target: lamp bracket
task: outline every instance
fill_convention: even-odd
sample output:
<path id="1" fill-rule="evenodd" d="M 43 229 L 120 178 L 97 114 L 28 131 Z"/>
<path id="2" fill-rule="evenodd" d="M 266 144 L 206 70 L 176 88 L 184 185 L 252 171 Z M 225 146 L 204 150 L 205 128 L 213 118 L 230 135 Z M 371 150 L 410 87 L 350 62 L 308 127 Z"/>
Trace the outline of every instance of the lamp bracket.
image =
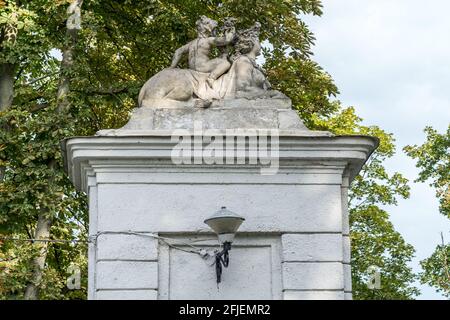
<path id="1" fill-rule="evenodd" d="M 228 267 L 229 263 L 229 250 L 231 250 L 231 242 L 224 242 L 223 245 L 223 250 L 220 252 L 216 253 L 215 260 L 216 271 L 217 283 L 218 285 L 221 281 L 222 271 L 222 265 L 226 268 Z"/>

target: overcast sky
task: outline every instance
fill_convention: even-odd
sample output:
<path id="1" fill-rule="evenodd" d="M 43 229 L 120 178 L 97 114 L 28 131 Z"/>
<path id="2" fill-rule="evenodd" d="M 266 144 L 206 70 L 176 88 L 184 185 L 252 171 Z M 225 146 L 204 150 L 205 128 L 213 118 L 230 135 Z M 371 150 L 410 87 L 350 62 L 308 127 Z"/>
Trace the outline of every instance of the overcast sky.
<path id="1" fill-rule="evenodd" d="M 418 172 L 413 161 L 404 155 L 401 149 L 407 144 L 421 144 L 425 140 L 424 127 L 430 125 L 443 133 L 450 121 L 450 0 L 355 0 L 322 0 L 324 7 L 323 17 L 305 17 L 317 39 L 314 50 L 315 58 L 333 77 L 341 92 L 339 98 L 345 106 L 354 106 L 366 125 L 377 125 L 394 134 L 397 141 L 397 154 L 385 164 L 391 172 L 398 171 L 404 174 L 412 182 L 417 176 Z M 408 242 L 412 244 L 417 250 L 413 265 L 416 272 L 420 270 L 418 262 L 431 254 L 440 240 L 440 232 L 443 231 L 447 241 L 450 241 L 450 221 L 438 213 L 438 204 L 433 191 L 427 184 L 411 183 L 411 199 L 399 201 L 398 207 L 387 207 L 396 228 Z M 418 285 L 422 292 L 421 299 L 437 299 L 443 297 L 430 287 Z"/>

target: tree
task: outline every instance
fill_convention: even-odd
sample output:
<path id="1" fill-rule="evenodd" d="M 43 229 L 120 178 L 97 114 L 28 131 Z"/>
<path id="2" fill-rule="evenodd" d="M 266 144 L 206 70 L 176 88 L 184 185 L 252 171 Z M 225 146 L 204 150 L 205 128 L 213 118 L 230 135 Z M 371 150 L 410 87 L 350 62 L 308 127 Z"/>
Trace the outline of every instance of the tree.
<path id="1" fill-rule="evenodd" d="M 424 131 L 427 135 L 426 142 L 420 146 L 415 145 L 411 146 L 406 146 L 404 150 L 406 154 L 417 161 L 416 167 L 420 169 L 419 176 L 415 182 L 424 182 L 431 180 L 430 186 L 436 189 L 436 196 L 439 200 L 440 204 L 440 213 L 450 219 L 450 126 L 449 126 L 446 133 L 440 134 L 431 127 L 426 127 Z"/>
<path id="2" fill-rule="evenodd" d="M 375 136 L 380 139 L 380 144 L 351 185 L 349 197 L 350 232 L 352 247 L 352 283 L 355 299 L 411 299 L 419 294 L 419 290 L 412 285 L 416 277 L 408 263 L 412 260 L 415 251 L 413 247 L 405 242 L 389 220 L 389 214 L 379 206 L 382 205 L 397 205 L 397 197 L 408 198 L 409 194 L 408 180 L 399 173 L 389 174 L 383 166 L 383 161 L 395 154 L 394 139 L 392 135 L 385 132 L 377 126 L 361 126 L 362 119 L 355 115 L 355 108 L 349 107 L 330 117 L 324 118 L 313 116 L 316 129 L 327 129 L 339 135 L 348 134 L 353 134 Z M 370 289 L 366 284 L 373 275 L 370 267 L 376 267 L 380 272 L 381 288 Z"/>
<path id="3" fill-rule="evenodd" d="M 420 145 L 406 146 L 404 149 L 407 155 L 416 160 L 416 166 L 420 169 L 419 176 L 415 182 L 425 182 L 431 180 L 430 186 L 436 188 L 436 196 L 439 200 L 439 207 L 440 213 L 450 219 L 450 125 L 446 132 L 441 134 L 431 127 L 426 127 L 424 130 L 427 136 L 425 144 Z M 420 275 L 422 283 L 427 283 L 436 288 L 438 292 L 442 292 L 445 296 L 450 297 L 450 271 L 449 267 L 450 255 L 450 244 L 445 244 L 444 237 L 441 233 L 442 243 L 437 246 L 432 256 L 422 261 L 421 264 L 423 271 Z"/>
<path id="4" fill-rule="evenodd" d="M 66 28 L 68 0 L 36 0 L 24 2 L 7 0 L 0 14 L 2 31 L 13 21 L 13 12 L 21 22 L 27 17 L 27 28 L 20 29 L 14 46 L 2 41 L 0 63 L 15 63 L 13 100 L 8 108 L 2 110 L 1 125 L 9 127 L 0 135 L 0 158 L 5 169 L 5 177 L 1 183 L 0 206 L 0 236 L 24 239 L 34 237 L 40 216 L 51 219 L 48 238 L 69 240 L 86 240 L 87 212 L 85 196 L 76 192 L 62 170 L 59 140 L 73 135 L 91 135 L 100 129 L 121 127 L 127 122 L 131 110 L 135 107 L 139 89 L 148 78 L 170 64 L 172 52 L 195 36 L 195 21 L 203 14 L 219 20 L 232 16 L 238 18 L 237 28 L 245 28 L 258 21 L 262 24 L 262 40 L 267 44 L 263 51 L 267 73 L 273 85 L 290 96 L 301 117 L 311 129 L 329 130 L 337 134 L 367 134 L 381 138 L 381 146 L 353 184 L 351 209 L 355 298 L 412 298 L 417 291 L 411 286 L 412 272 L 406 265 L 413 253 L 412 247 L 406 244 L 389 222 L 387 213 L 378 208 L 378 204 L 394 204 L 397 196 L 408 196 L 406 181 L 400 174 L 387 175 L 382 162 L 394 153 L 393 137 L 377 127 L 363 127 L 353 108 L 343 108 L 335 98 L 339 92 L 331 77 L 310 56 L 314 37 L 300 17 L 305 14 L 322 15 L 322 8 L 320 0 L 296 0 L 292 1 L 188 0 L 128 0 L 124 2 L 109 0 L 91 0 L 83 4 L 83 28 L 77 32 L 76 44 Z M 80 298 L 84 292 L 68 292 L 64 288 L 65 270 L 73 257 L 85 267 L 86 242 L 48 243 L 47 253 L 41 280 L 34 281 L 39 298 Z M 22 298 L 29 284 L 26 279 L 37 269 L 33 259 L 43 253 L 24 241 L 2 240 L 0 267 L 6 271 L 0 274 L 0 297 Z M 378 294 L 368 290 L 363 282 L 368 273 L 364 257 L 382 268 L 385 281 L 396 278 L 396 286 L 387 286 Z M 67 59 L 60 62 L 55 58 L 54 49 L 59 49 Z M 70 81 L 70 88 L 64 85 Z"/>
<path id="5" fill-rule="evenodd" d="M 68 86 L 72 61 L 70 55 L 74 45 L 75 33 L 67 23 L 67 46 L 60 70 L 58 70 L 56 61 L 48 54 L 56 43 L 51 35 L 57 25 L 44 19 L 46 11 L 58 10 L 65 4 L 46 1 L 38 1 L 22 3 L 18 1 L 7 1 L 1 13 L 2 21 L 2 35 L 12 26 L 16 29 L 14 42 L 1 41 L 1 64 L 14 66 L 8 77 L 13 79 L 15 91 L 8 87 L 10 82 L 2 83 L 1 93 L 6 95 L 1 100 L 10 103 L 2 110 L 1 127 L 7 129 L 2 131 L 2 164 L 5 168 L 2 182 L 1 207 L 5 213 L 1 218 L 1 231 L 11 235 L 25 235 L 36 240 L 32 242 L 32 246 L 25 247 L 21 245 L 12 248 L 10 244 L 2 246 L 3 251 L 13 256 L 5 260 L 13 263 L 5 266 L 5 274 L 13 275 L 4 280 L 7 284 L 11 280 L 12 288 L 6 290 L 5 296 L 14 295 L 17 288 L 23 289 L 22 294 L 25 299 L 38 299 L 39 289 L 47 287 L 54 279 L 45 280 L 54 270 L 48 269 L 44 276 L 48 253 L 52 248 L 56 266 L 60 274 L 66 272 L 61 267 L 61 254 L 56 245 L 49 249 L 48 241 L 41 241 L 50 237 L 52 225 L 55 225 L 53 235 L 63 231 L 75 217 L 70 210 L 82 204 L 62 173 L 60 161 L 61 156 L 57 146 L 60 139 L 71 132 L 67 130 Z M 52 87 L 51 79 L 55 75 L 59 75 L 59 85 Z M 12 270 L 20 268 L 18 278 Z M 70 247 L 66 249 L 75 252 L 78 248 Z M 72 235 L 67 231 L 67 242 Z M 21 254 L 13 251 L 16 247 Z M 51 290 L 45 294 L 51 296 Z M 62 287 L 60 282 L 56 287 Z M 2 90 L 6 86 L 8 90 Z"/>

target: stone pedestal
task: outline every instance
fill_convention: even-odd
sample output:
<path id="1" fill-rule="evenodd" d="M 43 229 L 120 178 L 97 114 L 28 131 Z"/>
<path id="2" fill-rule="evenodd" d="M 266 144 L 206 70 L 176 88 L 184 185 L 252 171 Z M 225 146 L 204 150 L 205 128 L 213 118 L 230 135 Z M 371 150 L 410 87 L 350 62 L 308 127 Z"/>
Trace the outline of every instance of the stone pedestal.
<path id="1" fill-rule="evenodd" d="M 299 130 L 279 130 L 279 168 L 276 174 L 262 176 L 260 166 L 246 162 L 242 164 L 174 164 L 172 151 L 176 144 L 168 131 L 111 131 L 109 136 L 82 137 L 65 140 L 64 148 L 67 170 L 76 187 L 89 195 L 89 234 L 94 241 L 89 245 L 89 299 L 351 299 L 350 247 L 347 202 L 347 192 L 349 184 L 378 143 L 376 139 L 364 136 L 334 136 Z M 218 248 L 217 238 L 202 221 L 218 210 L 222 205 L 246 218 L 237 235 L 230 254 L 230 267 L 224 270 L 222 283 L 217 288 L 214 265 L 199 256 L 179 249 L 192 249 L 188 244 L 209 250 Z M 149 235 L 158 235 L 178 244 L 176 249 Z"/>

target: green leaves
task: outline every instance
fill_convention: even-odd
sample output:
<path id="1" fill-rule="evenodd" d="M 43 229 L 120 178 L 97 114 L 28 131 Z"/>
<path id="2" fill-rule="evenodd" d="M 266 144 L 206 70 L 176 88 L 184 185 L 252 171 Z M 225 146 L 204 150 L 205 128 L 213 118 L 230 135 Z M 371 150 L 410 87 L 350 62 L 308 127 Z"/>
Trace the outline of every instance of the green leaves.
<path id="1" fill-rule="evenodd" d="M 450 299 L 450 244 L 443 244 L 437 246 L 433 254 L 428 258 L 420 262 L 423 271 L 420 275 L 421 283 L 427 283 L 431 286 L 435 287 L 438 292 L 442 293 L 442 294 Z"/>
<path id="2" fill-rule="evenodd" d="M 411 245 L 407 244 L 389 221 L 389 217 L 388 213 L 374 205 L 370 205 L 354 209 L 350 209 L 350 213 L 352 252 L 352 283 L 354 298 L 364 300 L 370 299 L 381 300 L 396 300 L 411 299 L 420 293 L 412 284 L 416 277 L 408 265 L 412 258 L 414 253 L 414 249 Z M 372 275 L 370 267 L 376 267 L 380 272 L 380 288 L 368 289 L 368 283 Z"/>
<path id="3" fill-rule="evenodd" d="M 450 218 L 450 125 L 444 134 L 440 134 L 434 129 L 430 127 L 426 127 L 424 131 L 427 135 L 426 142 L 420 146 L 415 145 L 411 146 L 406 146 L 404 150 L 406 154 L 417 161 L 416 165 L 420 170 L 417 182 L 424 182 L 431 180 L 430 186 L 434 187 L 436 190 L 436 196 L 440 202 L 440 212 L 444 215 Z"/>
<path id="4" fill-rule="evenodd" d="M 383 161 L 395 154 L 395 150 L 394 139 L 392 134 L 387 133 L 377 126 L 365 126 L 361 125 L 362 119 L 357 116 L 353 107 L 348 107 L 328 118 L 313 115 L 312 120 L 316 129 L 330 131 L 337 135 L 367 135 L 377 137 L 380 142 L 378 148 L 372 155 L 353 182 L 350 194 L 350 205 L 353 209 L 363 205 L 373 205 L 378 204 L 389 205 L 393 205 L 397 204 L 397 197 L 401 197 L 405 199 L 409 197 L 409 190 L 408 181 L 404 176 L 396 172 L 390 175 L 383 166 Z M 337 104 L 338 108 L 341 105 Z"/>
<path id="5" fill-rule="evenodd" d="M 16 5 L 15 1 L 8 1 L 6 6 L 0 10 L 0 29 L 3 35 L 0 42 L 0 63 L 19 63 L 27 59 L 32 58 L 41 54 L 43 48 L 48 47 L 50 43 L 46 37 L 45 32 L 41 25 L 42 19 L 39 15 L 39 11 L 33 10 L 40 5 L 35 2 L 20 6 Z"/>
<path id="6" fill-rule="evenodd" d="M 425 182 L 431 180 L 430 186 L 436 188 L 436 196 L 439 200 L 439 207 L 440 213 L 450 219 L 450 125 L 446 132 L 441 134 L 431 127 L 426 127 L 424 131 L 427 135 L 425 143 L 419 146 L 415 145 L 411 146 L 407 146 L 403 149 L 407 155 L 416 160 L 416 167 L 420 169 L 419 176 L 416 182 Z M 435 288 L 446 296 L 450 297 L 450 270 L 449 266 L 450 258 L 450 245 L 444 243 L 444 239 L 442 235 L 442 244 L 437 247 L 431 257 L 422 261 L 421 264 L 423 271 L 420 276 L 422 283 L 427 283 Z"/>
<path id="7" fill-rule="evenodd" d="M 383 164 L 384 160 L 395 155 L 394 139 L 392 134 L 387 133 L 377 126 L 363 126 L 361 118 L 357 116 L 353 107 L 342 109 L 338 101 L 336 102 L 337 112 L 328 117 L 317 114 L 312 115 L 313 128 L 330 131 L 338 135 L 367 135 L 377 137 L 380 141 L 379 146 L 357 176 L 352 183 L 349 195 L 350 223 L 350 232 L 352 244 L 352 276 L 354 299 L 412 299 L 420 293 L 413 285 L 416 277 L 409 265 L 415 250 L 411 245 L 407 244 L 389 221 L 389 214 L 380 208 L 381 205 L 396 205 L 398 197 L 405 199 L 409 197 L 409 191 L 408 180 L 398 172 L 388 173 Z M 381 279 L 381 289 L 370 289 L 367 284 L 373 275 L 372 266 L 380 271 Z"/>
<path id="8" fill-rule="evenodd" d="M 338 111 L 340 107 L 340 104 L 330 99 L 336 97 L 339 92 L 332 79 L 318 64 L 306 58 L 306 60 L 294 55 L 288 57 L 281 53 L 271 53 L 271 56 L 266 60 L 265 67 L 270 80 L 273 86 L 284 93 L 291 98 L 294 107 L 299 113 L 305 123 L 309 127 L 315 126 L 314 117 L 327 119 Z"/>

